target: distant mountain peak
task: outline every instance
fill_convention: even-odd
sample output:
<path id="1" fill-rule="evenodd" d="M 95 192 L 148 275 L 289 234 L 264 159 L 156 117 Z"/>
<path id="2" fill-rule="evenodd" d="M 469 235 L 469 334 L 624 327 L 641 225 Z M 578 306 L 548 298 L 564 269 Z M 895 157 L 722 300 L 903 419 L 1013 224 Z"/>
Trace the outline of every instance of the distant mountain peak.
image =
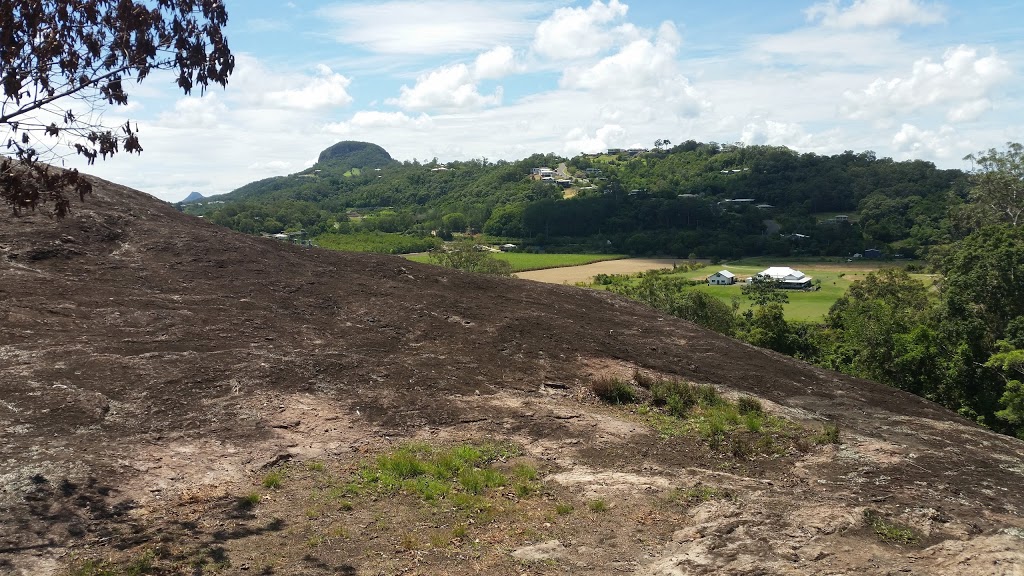
<path id="1" fill-rule="evenodd" d="M 321 152 L 318 159 L 318 163 L 343 163 L 351 167 L 366 168 L 383 167 L 395 161 L 385 149 L 378 145 L 372 143 L 356 141 L 341 141 L 329 147 Z"/>
<path id="2" fill-rule="evenodd" d="M 181 201 L 183 203 L 188 203 L 197 202 L 205 199 L 204 195 L 196 191 L 192 191 L 186 198 Z"/>

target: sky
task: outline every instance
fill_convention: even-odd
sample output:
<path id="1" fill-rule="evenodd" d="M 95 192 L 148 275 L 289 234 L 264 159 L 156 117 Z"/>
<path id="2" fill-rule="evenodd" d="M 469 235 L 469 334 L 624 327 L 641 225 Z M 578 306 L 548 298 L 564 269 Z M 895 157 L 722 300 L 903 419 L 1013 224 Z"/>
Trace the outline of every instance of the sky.
<path id="1" fill-rule="evenodd" d="M 539 152 L 569 156 L 616 147 L 651 147 L 656 140 L 783 145 L 800 152 L 824 154 L 871 150 L 879 157 L 928 160 L 944 168 L 969 168 L 964 155 L 1021 140 L 1024 133 L 1024 1 L 945 0 L 806 0 L 689 2 L 654 0 L 600 0 L 581 2 L 537 0 L 396 0 L 385 2 L 290 0 L 226 0 L 230 20 L 226 32 L 237 65 L 227 87 L 184 96 L 167 74 L 154 74 L 130 89 L 130 106 L 109 109 L 103 118 L 112 124 L 127 119 L 138 125 L 142 156 L 123 154 L 87 167 L 72 159 L 69 165 L 174 202 L 194 191 L 207 195 L 225 193 L 254 180 L 297 172 L 313 164 L 321 150 L 340 140 L 359 140 L 379 144 L 398 160 L 520 159 Z"/>

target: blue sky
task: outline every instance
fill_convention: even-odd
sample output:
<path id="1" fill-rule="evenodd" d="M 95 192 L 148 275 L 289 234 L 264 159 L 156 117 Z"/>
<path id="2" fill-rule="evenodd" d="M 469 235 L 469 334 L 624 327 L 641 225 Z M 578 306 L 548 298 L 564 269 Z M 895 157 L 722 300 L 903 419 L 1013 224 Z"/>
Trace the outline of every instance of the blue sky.
<path id="1" fill-rule="evenodd" d="M 87 171 L 173 201 L 195 190 L 207 195 L 226 192 L 253 180 L 298 171 L 313 163 L 321 149 L 343 139 L 378 143 L 400 160 L 518 159 L 540 151 L 570 156 L 611 147 L 651 146 L 658 138 L 779 145 L 821 154 L 868 150 L 897 159 L 921 158 L 945 167 L 964 167 L 963 155 L 1021 139 L 1024 132 L 1024 3 L 1004 1 L 849 0 L 752 2 L 721 0 L 717 2 L 489 0 L 360 2 L 227 0 L 230 19 L 227 35 L 238 64 L 227 88 L 184 97 L 165 76 L 154 75 L 133 89 L 131 106 L 107 111 L 108 120 L 136 120 L 145 151 L 141 157 L 119 156 Z"/>

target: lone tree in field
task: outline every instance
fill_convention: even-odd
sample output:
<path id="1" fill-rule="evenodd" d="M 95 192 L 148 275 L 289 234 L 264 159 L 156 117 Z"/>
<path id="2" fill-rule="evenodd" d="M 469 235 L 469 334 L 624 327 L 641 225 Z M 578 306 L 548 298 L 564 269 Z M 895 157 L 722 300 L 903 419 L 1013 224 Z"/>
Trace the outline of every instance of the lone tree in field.
<path id="1" fill-rule="evenodd" d="M 0 199 L 16 213 L 50 202 L 54 214 L 62 218 L 69 209 L 69 192 L 82 198 L 92 190 L 90 184 L 75 170 L 52 169 L 49 164 L 73 154 L 82 155 L 90 164 L 122 151 L 142 153 L 137 131 L 129 121 L 114 127 L 103 124 L 102 113 L 106 107 L 127 105 L 126 80 L 143 81 L 152 71 L 167 70 L 176 75 L 176 85 L 187 95 L 197 86 L 202 94 L 212 83 L 225 86 L 235 64 L 222 30 L 227 21 L 227 11 L 220 0 L 4 0 L 0 18 L 0 75 L 3 97 L 0 107 L 0 130 L 6 131 L 0 144 L 5 149 L 0 157 Z"/>

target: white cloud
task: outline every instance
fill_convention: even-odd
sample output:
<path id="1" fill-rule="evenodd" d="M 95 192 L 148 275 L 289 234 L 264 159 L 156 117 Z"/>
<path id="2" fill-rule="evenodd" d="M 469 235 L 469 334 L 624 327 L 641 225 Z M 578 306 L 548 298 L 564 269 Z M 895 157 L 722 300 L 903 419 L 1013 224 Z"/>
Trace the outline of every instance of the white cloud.
<path id="1" fill-rule="evenodd" d="M 347 89 L 351 81 L 347 78 L 334 72 L 328 67 L 324 65 L 318 65 L 316 77 L 303 79 L 297 87 L 267 93 L 264 98 L 268 104 L 285 108 L 293 108 L 306 110 L 349 105 L 352 101 L 352 97 L 348 94 Z"/>
<path id="2" fill-rule="evenodd" d="M 709 106 L 689 81 L 679 70 L 677 55 L 680 39 L 674 25 L 667 22 L 662 25 L 654 42 L 647 39 L 636 40 L 623 47 L 618 53 L 604 58 L 592 66 L 572 68 L 566 71 L 562 79 L 562 86 L 566 88 L 589 90 L 602 94 L 611 99 L 626 100 L 643 103 L 648 107 L 685 116 L 696 116 Z"/>
<path id="3" fill-rule="evenodd" d="M 520 72 L 524 69 L 517 61 L 514 50 L 508 46 L 500 46 L 489 51 L 479 54 L 475 60 L 473 69 L 475 77 L 479 79 L 498 79 L 513 73 Z"/>
<path id="4" fill-rule="evenodd" d="M 813 5 L 805 11 L 809 21 L 819 21 L 826 27 L 847 29 L 858 28 L 916 24 L 921 25 L 937 24 L 945 21 L 945 9 L 942 5 L 922 3 L 918 0 L 855 0 L 848 6 L 842 5 L 839 0 L 828 0 Z"/>
<path id="5" fill-rule="evenodd" d="M 913 63 L 911 74 L 908 78 L 875 79 L 866 89 L 845 92 L 846 105 L 842 107 L 843 113 L 852 118 L 883 118 L 914 111 L 931 106 L 948 106 L 947 117 L 950 121 L 965 121 L 975 119 L 990 106 L 987 97 L 994 88 L 1011 76 L 1010 65 L 993 51 L 987 56 L 979 57 L 975 49 L 964 45 L 946 51 L 941 62 L 936 62 L 927 57 Z"/>
<path id="6" fill-rule="evenodd" d="M 935 131 L 920 129 L 912 124 L 903 124 L 900 130 L 894 136 L 892 140 L 892 146 L 906 157 L 920 158 L 925 157 L 951 158 L 958 147 L 958 136 L 952 127 L 944 126 Z"/>
<path id="7" fill-rule="evenodd" d="M 415 85 L 411 88 L 404 85 L 400 88 L 401 95 L 396 99 L 391 99 L 387 103 L 397 105 L 403 109 L 420 111 L 429 110 L 458 110 L 477 109 L 501 104 L 502 92 L 500 85 L 492 95 L 483 95 L 478 91 L 476 80 L 466 64 L 457 64 L 438 69 L 418 77 Z"/>
<path id="8" fill-rule="evenodd" d="M 596 130 L 593 135 L 588 134 L 584 129 L 578 128 L 573 129 L 565 136 L 564 154 L 573 155 L 584 153 L 594 153 L 604 151 L 609 148 L 624 147 L 628 138 L 627 131 L 618 124 L 607 124 Z"/>
<path id="9" fill-rule="evenodd" d="M 507 43 L 528 38 L 534 26 L 530 19 L 540 7 L 536 2 L 520 1 L 484 2 L 469 0 L 426 0 L 422 1 L 395 0 L 381 3 L 350 3 L 338 4 L 321 9 L 320 14 L 335 24 L 335 36 L 340 43 L 358 45 L 377 53 L 413 55 L 429 55 L 463 53 L 486 49 L 498 43 Z"/>
<path id="10" fill-rule="evenodd" d="M 224 117 L 227 112 L 227 106 L 216 92 L 210 92 L 200 97 L 185 97 L 176 101 L 172 111 L 161 114 L 159 118 L 160 123 L 165 126 L 196 129 L 207 129 L 215 127 Z"/>
<path id="11" fill-rule="evenodd" d="M 594 0 L 590 7 L 565 7 L 557 9 L 551 16 L 537 26 L 533 43 L 533 49 L 540 57 L 558 60 L 572 59 L 595 56 L 613 45 L 614 39 L 607 25 L 625 17 L 629 7 L 616 0 L 611 0 L 606 4 L 598 0 Z"/>

